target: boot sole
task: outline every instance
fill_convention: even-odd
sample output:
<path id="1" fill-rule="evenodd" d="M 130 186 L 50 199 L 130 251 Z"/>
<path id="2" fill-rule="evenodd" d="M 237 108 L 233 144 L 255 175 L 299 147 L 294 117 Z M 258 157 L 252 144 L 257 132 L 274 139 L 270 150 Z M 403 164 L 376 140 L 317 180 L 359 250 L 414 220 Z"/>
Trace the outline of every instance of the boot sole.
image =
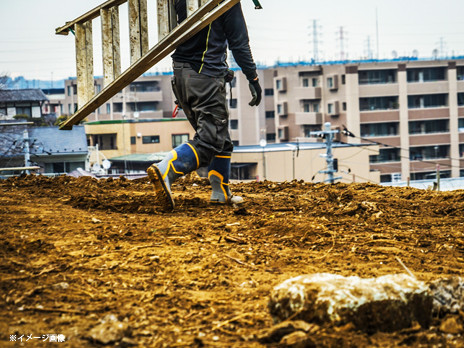
<path id="1" fill-rule="evenodd" d="M 158 203 L 162 206 L 164 210 L 173 210 L 175 206 L 170 190 L 167 187 L 162 177 L 162 175 L 158 167 L 154 166 L 150 166 L 147 170 L 147 173 L 152 184 L 153 184 Z"/>

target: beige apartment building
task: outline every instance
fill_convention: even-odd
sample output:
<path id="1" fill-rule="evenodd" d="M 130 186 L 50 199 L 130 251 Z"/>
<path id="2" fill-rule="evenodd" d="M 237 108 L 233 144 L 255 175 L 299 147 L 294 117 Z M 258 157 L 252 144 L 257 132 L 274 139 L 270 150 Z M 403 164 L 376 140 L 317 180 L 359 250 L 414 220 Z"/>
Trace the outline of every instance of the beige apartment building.
<path id="1" fill-rule="evenodd" d="M 355 64 L 292 66 L 276 67 L 274 78 L 277 142 L 285 142 L 310 137 L 310 132 L 319 129 L 324 122 L 329 122 L 340 130 L 347 129 L 353 136 L 341 135 L 339 140 L 348 143 L 377 143 L 381 145 L 379 154 L 370 156 L 370 169 L 380 171 L 382 182 L 434 178 L 438 169 L 442 178 L 464 176 L 464 60 L 440 60 L 432 61 L 412 60 L 409 61 L 362 62 Z"/>
<path id="2" fill-rule="evenodd" d="M 369 159 L 362 164 L 371 171 L 379 171 L 381 182 L 428 179 L 435 178 L 438 169 L 442 178 L 464 176 L 464 59 L 428 61 L 413 59 L 404 61 L 398 60 L 316 65 L 312 64 L 282 65 L 259 69 L 258 73 L 263 91 L 263 100 L 258 108 L 247 105 L 251 98 L 247 80 L 241 72 L 237 71 L 231 88 L 227 87 L 229 101 L 231 138 L 236 146 L 250 146 L 259 144 L 264 138 L 268 144 L 292 142 L 322 142 L 320 138 L 311 137 L 311 132 L 320 130 L 325 122 L 329 122 L 341 131 L 336 140 L 350 144 L 380 144 L 379 152 L 372 150 Z M 109 157 L 135 153 L 148 153 L 154 151 L 167 151 L 194 134 L 182 112 L 171 123 L 174 98 L 171 89 L 171 74 L 142 76 L 127 87 L 89 116 L 88 139 L 90 147 L 103 141 L 99 148 L 116 147 L 123 150 L 108 152 Z M 64 109 L 71 115 L 77 106 L 76 80 L 66 80 Z M 95 91 L 101 89 L 102 79 L 95 79 Z"/>

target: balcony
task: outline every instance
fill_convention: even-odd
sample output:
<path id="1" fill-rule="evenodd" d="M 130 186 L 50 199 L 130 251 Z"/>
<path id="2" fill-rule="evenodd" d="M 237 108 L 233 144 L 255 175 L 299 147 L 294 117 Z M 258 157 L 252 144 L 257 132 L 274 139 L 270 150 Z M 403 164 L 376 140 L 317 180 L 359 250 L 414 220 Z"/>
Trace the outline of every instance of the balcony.
<path id="1" fill-rule="evenodd" d="M 434 119 L 438 119 L 449 118 L 450 113 L 449 108 L 450 107 L 438 107 L 436 108 L 427 108 L 409 109 L 408 113 L 409 117 L 409 120 L 417 120 Z"/>
<path id="2" fill-rule="evenodd" d="M 450 144 L 450 133 L 427 133 L 429 134 L 410 135 L 409 138 L 409 145 L 412 146 L 432 146 L 440 144 Z"/>
<path id="3" fill-rule="evenodd" d="M 294 89 L 294 98 L 297 100 L 316 100 L 321 99 L 321 95 L 322 95 L 320 87 L 297 87 L 295 88 Z"/>
<path id="4" fill-rule="evenodd" d="M 399 121 L 399 111 L 397 110 L 377 110 L 375 111 L 362 111 L 360 114 L 360 119 L 361 123 L 369 123 L 382 122 L 395 121 Z"/>
<path id="5" fill-rule="evenodd" d="M 359 97 L 367 97 L 388 96 L 395 96 L 399 95 L 399 87 L 397 83 L 387 83 L 383 84 L 371 84 L 359 85 Z"/>
<path id="6" fill-rule="evenodd" d="M 310 112 L 299 112 L 295 113 L 295 125 L 300 125 L 298 126 L 305 125 L 321 125 L 322 123 L 322 113 Z"/>
<path id="7" fill-rule="evenodd" d="M 409 82 L 407 85 L 407 90 L 408 94 L 428 94 L 445 93 L 449 93 L 449 81 L 435 81 L 433 82 Z"/>

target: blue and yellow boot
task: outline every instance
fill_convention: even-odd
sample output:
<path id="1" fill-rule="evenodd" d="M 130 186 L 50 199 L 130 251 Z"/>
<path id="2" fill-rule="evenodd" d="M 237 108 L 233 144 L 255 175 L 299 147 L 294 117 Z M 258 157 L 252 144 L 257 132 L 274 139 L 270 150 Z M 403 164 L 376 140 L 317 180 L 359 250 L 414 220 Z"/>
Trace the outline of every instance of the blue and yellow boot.
<path id="1" fill-rule="evenodd" d="M 212 188 L 212 193 L 210 201 L 213 203 L 226 203 L 239 204 L 243 202 L 243 198 L 239 196 L 233 196 L 229 187 L 230 168 L 231 156 L 221 156 L 215 156 L 208 169 L 208 178 L 211 184 Z"/>
<path id="2" fill-rule="evenodd" d="M 199 168 L 199 161 L 197 153 L 194 147 L 190 143 L 185 143 L 172 150 L 160 163 L 153 164 L 147 169 L 147 173 L 151 182 L 154 186 L 155 193 L 158 201 L 166 211 L 174 209 L 175 204 L 171 192 L 171 186 L 174 181 L 180 177 L 185 175 Z"/>

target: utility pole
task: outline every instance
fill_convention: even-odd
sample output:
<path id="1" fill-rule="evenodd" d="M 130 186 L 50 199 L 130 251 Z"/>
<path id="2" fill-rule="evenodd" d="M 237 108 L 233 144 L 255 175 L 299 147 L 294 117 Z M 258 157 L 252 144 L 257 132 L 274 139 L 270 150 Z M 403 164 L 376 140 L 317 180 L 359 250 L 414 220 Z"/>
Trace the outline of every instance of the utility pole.
<path id="1" fill-rule="evenodd" d="M 26 128 L 23 132 L 24 151 L 24 156 L 25 166 L 26 168 L 30 167 L 30 151 L 29 136 L 28 131 Z M 29 169 L 26 169 L 26 173 L 29 174 L 31 174 L 30 173 Z"/>
<path id="2" fill-rule="evenodd" d="M 339 133 L 339 130 L 331 130 L 331 123 L 327 121 L 324 125 L 324 130 L 316 132 L 310 132 L 310 135 L 321 137 L 325 138 L 326 142 L 326 154 L 322 154 L 321 157 L 326 157 L 327 166 L 327 170 L 322 170 L 318 173 L 324 174 L 328 174 L 328 179 L 324 180 L 332 184 L 333 184 L 335 180 L 341 179 L 343 177 L 334 177 L 334 173 L 338 172 L 334 168 L 334 160 L 332 152 L 332 146 L 334 135 Z"/>

